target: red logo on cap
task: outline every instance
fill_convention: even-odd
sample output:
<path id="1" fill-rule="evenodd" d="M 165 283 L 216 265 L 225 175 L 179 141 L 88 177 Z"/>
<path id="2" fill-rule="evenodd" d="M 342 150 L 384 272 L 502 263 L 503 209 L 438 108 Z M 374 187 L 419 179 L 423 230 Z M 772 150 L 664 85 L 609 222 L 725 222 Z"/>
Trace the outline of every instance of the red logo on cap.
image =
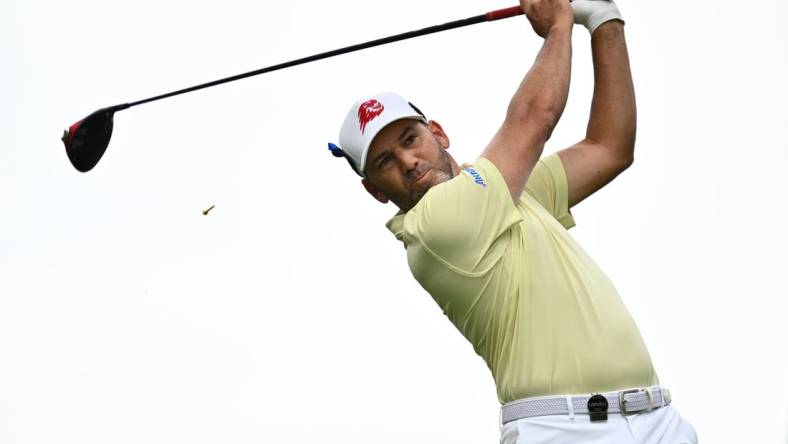
<path id="1" fill-rule="evenodd" d="M 384 109 L 384 107 L 381 103 L 374 99 L 371 99 L 361 104 L 358 111 L 358 115 L 360 126 L 360 130 L 363 135 L 366 125 L 371 121 L 382 113 Z"/>

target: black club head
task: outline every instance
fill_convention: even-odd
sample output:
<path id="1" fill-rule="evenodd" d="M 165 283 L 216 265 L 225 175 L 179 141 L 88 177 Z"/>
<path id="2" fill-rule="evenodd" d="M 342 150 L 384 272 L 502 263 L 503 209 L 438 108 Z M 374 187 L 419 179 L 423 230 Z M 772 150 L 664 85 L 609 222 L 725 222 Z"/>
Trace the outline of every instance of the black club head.
<path id="1" fill-rule="evenodd" d="M 113 128 L 113 117 L 115 112 L 127 108 L 129 104 L 123 104 L 98 110 L 74 124 L 63 134 L 62 140 L 65 146 L 68 157 L 74 167 L 81 172 L 86 172 L 92 169 L 99 161 L 106 150 L 110 140 Z"/>

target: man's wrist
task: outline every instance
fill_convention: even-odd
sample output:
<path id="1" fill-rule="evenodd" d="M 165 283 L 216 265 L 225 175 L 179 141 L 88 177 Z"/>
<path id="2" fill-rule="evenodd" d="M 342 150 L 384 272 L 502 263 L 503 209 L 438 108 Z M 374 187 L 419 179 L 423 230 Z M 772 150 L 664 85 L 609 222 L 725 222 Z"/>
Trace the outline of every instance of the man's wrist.
<path id="1" fill-rule="evenodd" d="M 557 23 L 552 26 L 548 31 L 546 38 L 555 35 L 562 35 L 571 36 L 573 27 L 572 21 L 567 23 Z"/>
<path id="2" fill-rule="evenodd" d="M 596 28 L 595 33 L 600 31 L 617 29 L 622 31 L 624 28 L 624 21 L 620 19 L 614 19 L 609 21 L 608 21 L 601 24 Z"/>
<path id="3" fill-rule="evenodd" d="M 597 27 L 591 35 L 592 39 L 605 38 L 607 39 L 622 36 L 624 33 L 624 22 L 618 19 L 614 19 L 603 23 Z"/>

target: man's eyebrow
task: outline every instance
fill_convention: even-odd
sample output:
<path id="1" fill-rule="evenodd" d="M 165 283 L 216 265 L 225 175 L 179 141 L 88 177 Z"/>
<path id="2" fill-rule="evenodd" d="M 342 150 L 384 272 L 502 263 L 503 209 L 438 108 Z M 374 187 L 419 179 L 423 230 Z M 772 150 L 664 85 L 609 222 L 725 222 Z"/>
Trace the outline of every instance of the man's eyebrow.
<path id="1" fill-rule="evenodd" d="M 372 164 L 375 164 L 377 161 L 379 159 L 390 151 L 386 150 L 388 149 L 384 149 L 384 151 L 383 151 L 374 157 L 371 161 Z"/>
<path id="2" fill-rule="evenodd" d="M 415 126 L 415 123 L 411 123 L 406 126 L 397 140 L 401 142 L 405 137 L 409 131 L 413 130 Z"/>

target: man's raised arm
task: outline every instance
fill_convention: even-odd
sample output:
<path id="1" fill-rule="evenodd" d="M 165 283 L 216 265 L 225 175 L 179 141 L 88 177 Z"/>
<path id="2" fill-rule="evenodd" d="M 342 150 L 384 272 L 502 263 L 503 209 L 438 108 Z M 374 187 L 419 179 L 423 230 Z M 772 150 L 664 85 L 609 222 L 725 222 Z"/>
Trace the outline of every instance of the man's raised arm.
<path id="1" fill-rule="evenodd" d="M 568 0 L 520 0 L 521 6 L 536 33 L 546 39 L 532 67 L 526 75 L 510 102 L 504 123 L 481 155 L 491 161 L 502 174 L 514 200 L 518 200 L 529 176 L 564 109 L 567 99 L 571 68 L 571 34 L 573 22 L 573 14 Z"/>
<path id="2" fill-rule="evenodd" d="M 615 3 L 602 0 L 574 0 L 575 21 L 584 24 L 592 33 L 592 49 L 595 85 L 590 115 L 585 139 L 558 153 L 566 173 L 570 208 L 603 187 L 633 163 L 636 128 L 636 101 L 624 33 L 624 26 Z"/>

